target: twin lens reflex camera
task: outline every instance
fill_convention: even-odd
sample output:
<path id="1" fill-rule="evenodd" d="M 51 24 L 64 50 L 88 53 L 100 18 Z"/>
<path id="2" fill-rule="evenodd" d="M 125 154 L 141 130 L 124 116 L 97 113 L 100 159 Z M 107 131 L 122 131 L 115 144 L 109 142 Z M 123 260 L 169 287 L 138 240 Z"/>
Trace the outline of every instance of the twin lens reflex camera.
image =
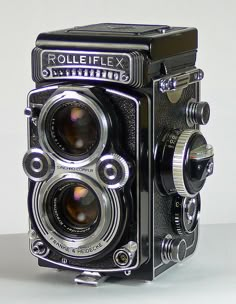
<path id="1" fill-rule="evenodd" d="M 193 28 L 176 27 L 157 25 L 98 24 L 39 34 L 32 55 L 32 76 L 37 88 L 29 92 L 26 113 L 28 125 L 28 150 L 23 159 L 24 170 L 29 179 L 28 206 L 30 221 L 29 243 L 31 253 L 37 258 L 40 266 L 77 271 L 76 282 L 97 285 L 99 281 L 109 276 L 145 280 L 151 280 L 161 273 L 194 253 L 198 238 L 198 224 L 201 205 L 200 192 L 207 177 L 213 173 L 213 150 L 199 130 L 199 126 L 207 124 L 210 114 L 209 104 L 200 100 L 200 83 L 204 76 L 203 71 L 195 66 L 197 50 L 197 30 Z"/>

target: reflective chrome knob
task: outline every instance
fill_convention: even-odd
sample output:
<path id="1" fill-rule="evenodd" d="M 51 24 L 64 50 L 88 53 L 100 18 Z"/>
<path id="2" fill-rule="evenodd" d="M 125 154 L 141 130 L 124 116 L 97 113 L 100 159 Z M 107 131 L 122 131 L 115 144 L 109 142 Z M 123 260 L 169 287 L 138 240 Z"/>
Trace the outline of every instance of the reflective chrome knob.
<path id="1" fill-rule="evenodd" d="M 213 156 L 214 154 L 212 145 L 208 145 L 205 139 L 201 133 L 197 130 L 184 130 L 180 135 L 177 141 L 174 152 L 173 159 L 173 178 L 175 187 L 178 193 L 179 194 L 184 197 L 194 197 L 202 188 L 205 182 L 207 176 L 211 175 L 213 172 Z"/>
<path id="2" fill-rule="evenodd" d="M 191 127 L 196 124 L 204 125 L 208 123 L 210 116 L 210 107 L 208 103 L 206 102 L 197 102 L 193 99 L 194 100 L 190 100 L 187 106 L 186 111 L 186 118 L 187 124 Z"/>
<path id="3" fill-rule="evenodd" d="M 53 173 L 54 169 L 54 164 L 47 154 L 42 151 L 41 149 L 37 148 L 32 148 L 26 153 L 23 159 L 23 167 L 26 174 L 29 178 L 30 179 L 36 181 L 42 181 L 46 179 Z"/>
<path id="4" fill-rule="evenodd" d="M 182 131 L 176 129 L 169 132 L 170 133 L 165 134 L 158 147 L 156 157 L 157 171 L 157 182 L 161 191 L 168 194 L 178 193 L 181 197 L 195 197 L 204 186 L 206 178 L 213 173 L 213 156 L 214 154 L 212 146 L 207 143 L 204 137 L 199 130 L 193 129 L 189 129 Z"/>
<path id="5" fill-rule="evenodd" d="M 116 250 L 113 255 L 113 260 L 116 266 L 120 267 L 121 268 L 129 267 L 132 263 L 136 254 L 137 250 L 137 243 L 132 241 L 130 241 L 124 246 Z"/>
<path id="6" fill-rule="evenodd" d="M 185 240 L 180 238 L 174 239 L 169 235 L 167 235 L 163 240 L 161 246 L 161 255 L 163 263 L 168 264 L 166 263 L 173 262 L 177 263 L 183 261 L 186 256 L 187 250 L 187 245 Z"/>
<path id="7" fill-rule="evenodd" d="M 24 111 L 24 115 L 27 117 L 32 117 L 32 109 L 30 107 L 26 107 Z"/>
<path id="8" fill-rule="evenodd" d="M 128 164 L 120 155 L 114 154 L 110 154 L 100 157 L 102 158 L 98 161 L 97 168 L 97 176 L 100 182 L 105 186 L 109 188 L 115 189 L 116 188 L 120 188 L 124 186 L 128 180 L 129 176 L 129 168 Z"/>
<path id="9" fill-rule="evenodd" d="M 41 240 L 37 240 L 35 241 L 31 244 L 31 248 L 32 252 L 34 255 L 43 257 L 47 256 L 50 250 L 49 249 Z"/>

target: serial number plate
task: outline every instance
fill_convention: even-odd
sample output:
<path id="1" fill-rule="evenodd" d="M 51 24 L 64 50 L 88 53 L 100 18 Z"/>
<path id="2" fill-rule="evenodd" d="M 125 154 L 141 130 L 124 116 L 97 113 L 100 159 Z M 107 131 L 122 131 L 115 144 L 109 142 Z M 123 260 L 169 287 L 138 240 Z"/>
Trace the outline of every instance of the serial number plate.
<path id="1" fill-rule="evenodd" d="M 40 69 L 41 77 L 46 80 L 53 79 L 85 79 L 98 80 L 128 84 L 132 82 L 133 58 L 130 54 L 124 53 L 95 52 L 73 51 L 45 50 L 41 52 L 40 65 L 41 65 Z"/>

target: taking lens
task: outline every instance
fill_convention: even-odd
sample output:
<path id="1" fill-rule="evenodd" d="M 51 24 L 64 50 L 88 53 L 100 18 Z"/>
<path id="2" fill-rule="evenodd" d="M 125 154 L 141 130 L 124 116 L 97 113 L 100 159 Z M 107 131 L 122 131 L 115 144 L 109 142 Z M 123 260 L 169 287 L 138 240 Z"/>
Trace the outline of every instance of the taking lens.
<path id="1" fill-rule="evenodd" d="M 99 210 L 96 202 L 96 198 L 92 192 L 85 187 L 81 185 L 77 185 L 70 187 L 63 194 L 62 200 L 62 204 L 64 204 L 64 210 L 65 216 L 69 222 L 75 225 L 84 226 L 89 226 L 93 224 L 97 219 Z"/>
<path id="2" fill-rule="evenodd" d="M 46 130 L 49 143 L 55 152 L 61 156 L 71 160 L 78 160 L 89 157 L 94 151 L 98 145 L 100 138 L 100 128 L 98 120 L 94 112 L 87 106 L 77 101 L 65 101 L 64 103 L 54 106 L 47 115 L 46 124 Z"/>
<path id="3" fill-rule="evenodd" d="M 96 195 L 92 189 L 84 184 L 79 182 L 73 182 L 65 183 L 65 182 L 55 186 L 48 197 L 47 202 L 47 208 L 48 216 L 50 220 L 53 227 L 59 232 L 69 237 L 83 238 L 88 236 L 95 230 L 99 223 L 100 215 L 100 204 L 98 199 Z"/>

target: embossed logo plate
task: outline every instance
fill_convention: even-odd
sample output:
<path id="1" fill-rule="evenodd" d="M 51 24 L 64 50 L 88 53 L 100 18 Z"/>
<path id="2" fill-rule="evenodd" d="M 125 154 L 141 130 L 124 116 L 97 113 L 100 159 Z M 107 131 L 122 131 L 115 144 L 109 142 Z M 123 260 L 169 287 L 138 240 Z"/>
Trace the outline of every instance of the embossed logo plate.
<path id="1" fill-rule="evenodd" d="M 41 77 L 46 80 L 49 79 L 89 79 L 123 83 L 128 84 L 132 82 L 133 58 L 130 54 L 126 53 L 93 52 L 73 51 L 45 50 L 41 51 L 40 68 Z"/>

